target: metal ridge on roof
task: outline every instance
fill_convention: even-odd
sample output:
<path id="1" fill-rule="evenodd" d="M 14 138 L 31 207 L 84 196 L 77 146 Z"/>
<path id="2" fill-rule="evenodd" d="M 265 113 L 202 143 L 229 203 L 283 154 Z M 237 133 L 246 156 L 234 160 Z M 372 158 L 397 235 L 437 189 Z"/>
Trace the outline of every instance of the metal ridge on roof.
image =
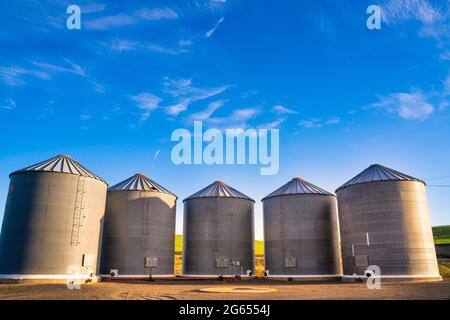
<path id="1" fill-rule="evenodd" d="M 50 172 L 71 174 L 86 177 L 92 178 L 103 182 L 107 184 L 105 181 L 95 174 L 81 165 L 71 157 L 67 155 L 59 155 L 49 159 L 19 170 L 13 172 L 8 176 L 10 177 L 14 174 L 21 172 Z"/>
<path id="2" fill-rule="evenodd" d="M 226 184 L 222 181 L 216 181 L 211 184 L 183 200 L 183 202 L 190 199 L 197 198 L 219 197 L 222 198 L 238 198 L 245 199 L 250 201 L 255 202 L 254 200 Z"/>
<path id="3" fill-rule="evenodd" d="M 356 176 L 338 188 L 336 191 L 345 188 L 349 186 L 360 184 L 381 181 L 416 181 L 421 183 L 426 184 L 423 180 L 418 179 L 382 165 L 378 164 L 373 164 Z"/>
<path id="4" fill-rule="evenodd" d="M 273 192 L 268 195 L 261 200 L 262 201 L 269 198 L 274 197 L 286 195 L 310 194 L 335 196 L 333 194 L 317 186 L 301 178 L 293 178 L 287 183 Z"/>
<path id="5" fill-rule="evenodd" d="M 146 176 L 142 174 L 135 174 L 135 175 L 111 187 L 107 190 L 114 191 L 126 190 L 133 191 L 144 191 L 164 193 L 172 195 L 178 197 L 170 191 L 154 181 L 150 179 Z"/>

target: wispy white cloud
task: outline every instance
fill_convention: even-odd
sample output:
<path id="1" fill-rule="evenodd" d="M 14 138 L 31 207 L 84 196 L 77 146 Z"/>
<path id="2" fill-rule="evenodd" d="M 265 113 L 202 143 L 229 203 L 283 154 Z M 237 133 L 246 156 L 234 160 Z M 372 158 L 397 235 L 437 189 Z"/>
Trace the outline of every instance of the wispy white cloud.
<path id="1" fill-rule="evenodd" d="M 16 108 L 16 102 L 12 99 L 6 99 L 3 105 L 0 105 L 0 109 L 8 111 L 10 111 Z"/>
<path id="2" fill-rule="evenodd" d="M 305 120 L 301 120 L 299 123 L 300 127 L 307 129 L 321 128 L 327 126 L 335 125 L 340 123 L 340 119 L 336 117 L 335 117 L 324 120 L 320 118 L 312 118 Z"/>
<path id="3" fill-rule="evenodd" d="M 427 96 L 419 90 L 414 90 L 410 92 L 406 92 L 394 93 L 387 96 L 380 96 L 379 101 L 366 106 L 365 109 L 382 109 L 389 113 L 396 114 L 400 117 L 407 120 L 425 120 L 432 114 L 435 108 L 431 102 L 429 102 Z"/>
<path id="4" fill-rule="evenodd" d="M 176 116 L 180 113 L 187 110 L 190 104 L 194 102 L 206 99 L 218 95 L 226 90 L 230 86 L 222 86 L 209 88 L 205 88 L 193 87 L 191 79 L 178 79 L 174 80 L 166 77 L 163 83 L 163 92 L 169 95 L 173 98 L 178 99 L 175 103 L 166 108 L 166 110 L 169 115 Z"/>
<path id="5" fill-rule="evenodd" d="M 192 120 L 204 120 L 210 118 L 214 112 L 220 108 L 225 104 L 225 100 L 218 100 L 210 103 L 206 109 L 196 113 L 191 114 L 189 117 Z"/>
<path id="6" fill-rule="evenodd" d="M 158 157 L 160 153 L 160 152 L 159 148 L 155 153 L 154 155 L 154 159 L 152 160 L 156 160 Z"/>
<path id="7" fill-rule="evenodd" d="M 76 75 L 86 77 L 85 70 L 78 65 L 67 59 L 65 59 L 65 65 L 58 65 L 49 63 L 42 61 L 32 60 L 28 61 L 31 66 L 22 67 L 16 66 L 0 67 L 0 77 L 5 84 L 12 86 L 16 86 L 25 84 L 27 79 L 34 78 L 36 79 L 47 80 L 51 79 L 54 75 L 63 73 Z"/>
<path id="8" fill-rule="evenodd" d="M 48 107 L 44 107 L 36 117 L 38 119 L 43 120 L 41 119 L 46 119 L 54 115 L 55 111 L 51 106 L 46 106 Z M 49 103 L 52 105 L 55 103 L 51 102 Z"/>
<path id="9" fill-rule="evenodd" d="M 216 13 L 221 12 L 225 9 L 227 2 L 226 0 L 195 0 L 197 1 L 193 1 L 195 7 L 200 10 L 204 10 Z"/>
<path id="10" fill-rule="evenodd" d="M 434 38 L 438 43 L 441 48 L 448 48 L 448 40 L 450 37 L 450 26 L 449 22 L 450 16 L 450 11 L 448 5 L 445 1 L 440 2 L 432 2 L 425 0 L 387 0 L 382 6 L 382 18 L 384 23 L 391 26 L 409 21 L 416 21 L 421 25 L 418 32 L 419 36 L 427 38 Z"/>
<path id="11" fill-rule="evenodd" d="M 183 47 L 169 47 L 151 43 L 146 43 L 148 44 L 144 44 L 142 48 L 146 50 L 158 53 L 174 55 L 178 55 L 179 54 L 189 52 L 188 50 Z"/>
<path id="12" fill-rule="evenodd" d="M 91 80 L 89 81 L 94 91 L 95 91 L 99 93 L 104 93 L 106 91 L 105 87 L 101 84 L 95 81 Z"/>
<path id="13" fill-rule="evenodd" d="M 156 44 L 148 42 L 142 42 L 134 41 L 126 39 L 116 39 L 109 43 L 101 43 L 101 46 L 107 48 L 112 51 L 121 52 L 128 52 L 135 51 L 139 50 L 152 52 L 165 54 L 176 55 L 188 52 L 190 51 L 184 46 L 169 47 Z"/>
<path id="14" fill-rule="evenodd" d="M 273 107 L 273 111 L 277 113 L 278 114 L 294 114 L 298 113 L 297 111 L 290 109 L 281 105 L 277 105 Z"/>
<path id="15" fill-rule="evenodd" d="M 325 121 L 324 124 L 327 125 L 332 125 L 339 124 L 341 120 L 339 119 L 341 118 L 336 117 L 332 117 L 334 118 L 331 118 Z"/>
<path id="16" fill-rule="evenodd" d="M 205 99 L 219 94 L 225 91 L 229 86 L 227 85 L 216 87 L 209 88 L 205 88 L 193 87 L 191 79 L 179 79 L 173 80 L 166 77 L 163 84 L 164 88 L 164 92 L 174 97 L 190 97 L 194 101 Z"/>
<path id="17" fill-rule="evenodd" d="M 167 107 L 166 109 L 166 113 L 172 116 L 177 116 L 182 112 L 186 111 L 192 100 L 188 99 L 184 99 L 180 101 Z"/>
<path id="18" fill-rule="evenodd" d="M 208 30 L 205 34 L 205 38 L 210 38 L 215 32 L 223 22 L 224 21 L 224 17 L 223 17 L 221 18 L 220 18 L 212 29 Z"/>
<path id="19" fill-rule="evenodd" d="M 242 109 L 235 109 L 230 115 L 225 117 L 208 118 L 207 123 L 218 127 L 227 128 L 245 128 L 249 127 L 249 121 L 254 118 L 259 114 L 260 110 L 257 108 L 246 108 Z"/>
<path id="20" fill-rule="evenodd" d="M 79 115 L 80 120 L 85 121 L 87 121 L 91 119 L 91 115 L 86 113 L 82 114 Z"/>
<path id="21" fill-rule="evenodd" d="M 251 91 L 246 91 L 241 94 L 241 98 L 245 98 L 244 99 L 254 95 L 258 94 L 258 91 L 256 90 L 249 90 Z"/>
<path id="22" fill-rule="evenodd" d="M 65 73 L 69 73 L 81 76 L 86 76 L 86 72 L 83 68 L 67 59 L 64 59 L 65 63 L 66 61 L 67 66 L 57 65 L 41 61 L 33 61 L 35 60 L 30 61 L 31 64 L 39 68 L 44 72 L 49 73 L 47 74 Z"/>
<path id="23" fill-rule="evenodd" d="M 111 51 L 125 52 L 137 50 L 140 46 L 140 44 L 134 41 L 129 40 L 125 39 L 116 39 L 109 43 L 102 43 L 102 46 L 108 47 Z"/>
<path id="24" fill-rule="evenodd" d="M 140 9 L 131 13 L 123 13 L 115 15 L 106 16 L 99 18 L 85 21 L 83 24 L 84 27 L 89 30 L 105 30 L 113 28 L 118 28 L 133 25 L 143 21 L 170 20 L 178 19 L 178 14 L 174 10 L 167 8 Z"/>
<path id="25" fill-rule="evenodd" d="M 177 43 L 182 47 L 187 47 L 192 46 L 194 42 L 192 41 L 194 40 L 188 39 L 182 39 Z"/>
<path id="26" fill-rule="evenodd" d="M 106 16 L 99 18 L 83 22 L 83 27 L 89 30 L 104 30 L 113 28 L 117 28 L 125 26 L 133 25 L 133 24 L 137 23 L 138 19 L 136 17 L 121 13 L 121 14 L 110 16 Z"/>
<path id="27" fill-rule="evenodd" d="M 414 19 L 426 24 L 430 24 L 443 19 L 443 15 L 440 10 L 442 8 L 435 7 L 425 0 L 390 0 L 383 4 L 382 5 L 382 17 L 384 22 L 391 25 L 404 22 L 410 20 Z"/>
<path id="28" fill-rule="evenodd" d="M 440 59 L 443 60 L 450 60 L 450 50 L 447 50 L 447 51 L 440 54 Z"/>
<path id="29" fill-rule="evenodd" d="M 131 100 L 136 103 L 137 107 L 142 110 L 140 121 L 144 121 L 148 119 L 152 111 L 153 111 L 158 108 L 159 105 L 162 100 L 162 99 L 152 94 L 145 92 L 143 92 L 131 97 Z"/>
<path id="30" fill-rule="evenodd" d="M 258 128 L 266 129 L 279 128 L 280 128 L 282 124 L 286 121 L 286 118 L 282 117 L 282 118 L 277 119 L 271 122 L 265 123 L 258 126 Z"/>
<path id="31" fill-rule="evenodd" d="M 178 18 L 178 14 L 173 10 L 171 8 L 165 7 L 165 8 L 143 9 L 136 11 L 136 16 L 144 20 L 151 20 L 149 21 L 158 20 L 171 20 L 176 19 Z"/>
<path id="32" fill-rule="evenodd" d="M 106 5 L 102 3 L 88 3 L 90 4 L 82 5 L 80 7 L 82 14 L 88 14 L 101 12 L 105 10 L 106 9 Z"/>
<path id="33" fill-rule="evenodd" d="M 151 110 L 149 111 L 155 110 L 158 106 L 162 99 L 152 94 L 145 92 L 143 92 L 131 97 L 131 100 L 136 102 L 138 107 L 143 110 Z"/>
<path id="34" fill-rule="evenodd" d="M 36 78 L 46 80 L 50 79 L 51 75 L 49 73 L 39 70 L 31 68 L 26 68 L 15 66 L 10 66 L 8 67 L 0 67 L 0 77 L 4 83 L 10 86 L 17 86 L 22 85 L 26 83 L 25 78 L 28 77 Z"/>

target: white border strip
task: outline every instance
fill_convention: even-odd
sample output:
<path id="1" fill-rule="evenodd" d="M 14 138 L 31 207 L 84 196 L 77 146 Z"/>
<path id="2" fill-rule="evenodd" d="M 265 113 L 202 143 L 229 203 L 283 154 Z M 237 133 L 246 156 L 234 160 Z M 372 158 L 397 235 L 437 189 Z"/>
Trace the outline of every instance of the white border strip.
<path id="1" fill-rule="evenodd" d="M 76 274 L 54 275 L 29 275 L 7 274 L 2 274 L 1 276 L 0 274 L 0 279 L 22 280 L 65 280 L 86 279 L 93 279 L 97 277 L 95 276 L 91 276 L 83 274 Z"/>

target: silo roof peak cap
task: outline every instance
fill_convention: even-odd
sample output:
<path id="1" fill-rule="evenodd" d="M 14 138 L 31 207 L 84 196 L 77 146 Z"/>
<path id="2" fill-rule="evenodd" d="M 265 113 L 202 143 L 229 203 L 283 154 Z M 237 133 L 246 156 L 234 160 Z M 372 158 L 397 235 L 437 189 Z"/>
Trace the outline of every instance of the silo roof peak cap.
<path id="1" fill-rule="evenodd" d="M 172 195 L 176 197 L 176 195 L 156 182 L 150 179 L 142 174 L 136 174 L 133 176 L 128 178 L 109 188 L 108 190 L 113 191 L 121 191 L 125 190 L 132 191 L 144 191 L 164 193 Z"/>
<path id="2" fill-rule="evenodd" d="M 339 190 L 349 186 L 366 183 L 381 181 L 416 181 L 421 183 L 426 184 L 424 181 L 414 177 L 408 175 L 380 164 L 373 164 L 364 170 L 356 176 L 338 188 L 336 192 Z"/>
<path id="3" fill-rule="evenodd" d="M 305 180 L 301 178 L 293 178 L 287 183 L 262 199 L 263 201 L 269 198 L 274 197 L 288 195 L 313 194 L 318 195 L 325 195 L 334 196 L 333 194 Z"/>
<path id="4" fill-rule="evenodd" d="M 256 202 L 246 195 L 226 184 L 222 181 L 218 180 L 220 181 L 216 181 L 185 199 L 184 198 L 183 202 L 190 199 L 197 198 L 238 198 L 248 200 L 254 202 Z"/>
<path id="5" fill-rule="evenodd" d="M 54 157 L 22 169 L 15 171 L 10 174 L 10 178 L 14 174 L 20 172 L 46 172 L 63 173 L 76 175 L 86 177 L 92 178 L 103 182 L 107 184 L 105 181 L 83 166 L 71 157 L 66 155 L 58 155 Z"/>

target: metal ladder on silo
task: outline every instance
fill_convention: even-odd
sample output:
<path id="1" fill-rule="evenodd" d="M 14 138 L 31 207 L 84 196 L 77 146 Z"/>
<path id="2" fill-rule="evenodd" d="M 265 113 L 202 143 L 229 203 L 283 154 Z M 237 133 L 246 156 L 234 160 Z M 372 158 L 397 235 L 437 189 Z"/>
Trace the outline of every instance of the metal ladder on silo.
<path id="1" fill-rule="evenodd" d="M 85 181 L 84 177 L 80 176 L 78 182 L 76 196 L 75 201 L 75 205 L 72 224 L 71 241 L 71 245 L 76 245 L 80 244 L 79 237 L 80 239 L 80 229 L 82 225 L 82 216 L 84 208 Z"/>

